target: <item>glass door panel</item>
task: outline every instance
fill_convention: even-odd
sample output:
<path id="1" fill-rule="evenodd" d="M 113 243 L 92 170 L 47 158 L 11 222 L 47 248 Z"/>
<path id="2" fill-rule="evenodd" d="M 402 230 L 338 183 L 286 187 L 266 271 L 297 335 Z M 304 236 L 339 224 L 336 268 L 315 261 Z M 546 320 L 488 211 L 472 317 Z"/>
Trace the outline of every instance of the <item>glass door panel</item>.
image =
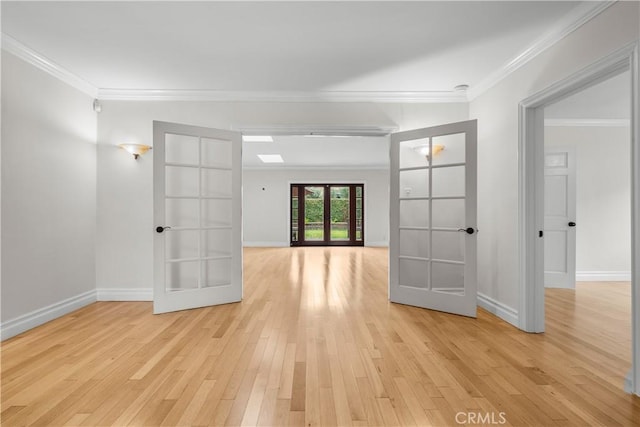
<path id="1" fill-rule="evenodd" d="M 239 301 L 242 297 L 241 184 L 241 142 L 240 133 L 164 122 L 154 122 L 154 217 L 156 223 L 154 245 L 154 314 Z"/>
<path id="2" fill-rule="evenodd" d="M 330 189 L 330 240 L 335 241 L 350 241 L 350 229 L 349 225 L 350 221 L 350 188 L 346 186 L 331 186 Z"/>
<path id="3" fill-rule="evenodd" d="M 298 242 L 299 226 L 299 209 L 298 186 L 292 186 L 291 189 L 291 242 Z"/>
<path id="4" fill-rule="evenodd" d="M 364 184 L 290 184 L 290 242 L 291 246 L 318 245 L 341 245 L 364 246 Z"/>
<path id="5" fill-rule="evenodd" d="M 390 301 L 475 317 L 476 311 L 476 179 L 476 121 L 469 121 L 404 132 L 392 135 L 391 146 L 391 214 L 390 263 Z"/>
<path id="6" fill-rule="evenodd" d="M 363 195 L 363 186 L 360 185 L 355 187 L 355 240 L 358 242 L 363 242 L 364 236 L 363 221 L 363 212 L 364 208 Z"/>
<path id="7" fill-rule="evenodd" d="M 304 210 L 305 214 L 304 223 L 304 239 L 307 241 L 324 241 L 325 237 L 324 230 L 324 202 L 325 188 L 320 186 L 304 186 Z"/>

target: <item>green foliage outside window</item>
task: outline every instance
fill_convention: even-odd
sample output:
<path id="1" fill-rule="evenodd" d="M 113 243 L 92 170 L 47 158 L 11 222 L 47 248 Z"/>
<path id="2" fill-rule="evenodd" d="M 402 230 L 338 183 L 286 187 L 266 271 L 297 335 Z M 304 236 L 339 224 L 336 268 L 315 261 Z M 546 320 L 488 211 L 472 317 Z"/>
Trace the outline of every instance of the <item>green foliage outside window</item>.
<path id="1" fill-rule="evenodd" d="M 311 199 L 307 198 L 305 202 L 305 223 L 323 222 L 324 218 L 324 200 L 320 199 Z M 348 220 L 349 206 L 349 199 L 331 199 L 331 223 L 340 222 L 345 222 Z"/>

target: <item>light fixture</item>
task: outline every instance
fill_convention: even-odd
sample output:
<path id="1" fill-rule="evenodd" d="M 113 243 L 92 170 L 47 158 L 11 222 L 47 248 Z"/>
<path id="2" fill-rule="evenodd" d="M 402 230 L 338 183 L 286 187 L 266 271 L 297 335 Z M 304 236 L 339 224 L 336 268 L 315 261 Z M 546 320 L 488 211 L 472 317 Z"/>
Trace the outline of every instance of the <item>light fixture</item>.
<path id="1" fill-rule="evenodd" d="M 242 138 L 244 142 L 273 142 L 273 138 L 270 136 L 250 135 L 243 135 Z"/>
<path id="2" fill-rule="evenodd" d="M 454 91 L 461 92 L 465 92 L 469 89 L 469 85 L 467 84 L 461 84 L 454 87 Z"/>
<path id="3" fill-rule="evenodd" d="M 119 144 L 118 146 L 133 155 L 136 160 L 138 159 L 140 155 L 144 154 L 152 148 L 151 146 L 142 144 L 125 143 L 123 144 Z"/>
<path id="4" fill-rule="evenodd" d="M 436 144 L 433 145 L 432 149 L 433 153 L 430 152 L 430 148 L 429 144 L 422 144 L 414 147 L 413 148 L 414 151 L 422 156 L 427 157 L 425 158 L 429 159 L 432 153 L 434 157 L 438 154 L 445 149 L 444 145 Z"/>
<path id="5" fill-rule="evenodd" d="M 279 154 L 257 154 L 258 158 L 264 163 L 282 163 L 284 162 L 282 156 Z"/>

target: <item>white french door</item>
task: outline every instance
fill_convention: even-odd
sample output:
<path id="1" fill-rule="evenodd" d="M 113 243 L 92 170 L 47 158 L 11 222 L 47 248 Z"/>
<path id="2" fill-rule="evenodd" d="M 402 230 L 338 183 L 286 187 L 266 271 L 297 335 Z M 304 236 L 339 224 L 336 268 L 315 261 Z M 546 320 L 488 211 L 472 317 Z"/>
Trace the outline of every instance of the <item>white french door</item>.
<path id="1" fill-rule="evenodd" d="M 241 156 L 242 142 L 240 133 L 171 123 L 153 121 L 154 159 L 154 314 L 240 301 L 242 296 L 241 179 L 242 175 Z"/>
<path id="2" fill-rule="evenodd" d="M 474 120 L 391 134 L 390 239 L 389 266 L 390 284 L 390 300 L 394 302 L 462 315 L 475 317 L 477 301 L 477 227 L 476 165 L 477 121 Z"/>
<path id="3" fill-rule="evenodd" d="M 545 147 L 544 177 L 544 279 L 545 287 L 562 288 L 575 288 L 576 280 L 576 185 L 575 152 L 572 148 Z"/>

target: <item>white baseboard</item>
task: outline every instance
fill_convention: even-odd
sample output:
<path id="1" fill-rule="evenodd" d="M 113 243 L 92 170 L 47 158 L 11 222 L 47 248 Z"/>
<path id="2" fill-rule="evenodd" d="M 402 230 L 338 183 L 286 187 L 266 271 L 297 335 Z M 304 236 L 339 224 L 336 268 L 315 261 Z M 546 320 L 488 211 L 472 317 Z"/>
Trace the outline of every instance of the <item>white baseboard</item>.
<path id="1" fill-rule="evenodd" d="M 244 241 L 243 243 L 243 247 L 288 247 L 291 245 L 287 242 L 275 241 Z"/>
<path id="2" fill-rule="evenodd" d="M 493 314 L 512 325 L 518 328 L 518 314 L 517 310 L 502 303 L 482 293 L 477 293 L 477 303 L 480 307 Z"/>
<path id="3" fill-rule="evenodd" d="M 366 247 L 387 247 L 389 246 L 389 242 L 387 241 L 366 241 L 365 244 Z"/>
<path id="4" fill-rule="evenodd" d="M 576 281 L 622 281 L 627 282 L 631 281 L 631 271 L 576 271 Z"/>
<path id="5" fill-rule="evenodd" d="M 0 327 L 0 339 L 5 340 L 12 337 L 69 313 L 92 303 L 96 302 L 96 290 L 91 290 L 67 299 L 66 299 L 7 321 L 2 323 Z"/>
<path id="6" fill-rule="evenodd" d="M 98 288 L 96 291 L 97 297 L 97 301 L 153 301 L 153 288 Z"/>

